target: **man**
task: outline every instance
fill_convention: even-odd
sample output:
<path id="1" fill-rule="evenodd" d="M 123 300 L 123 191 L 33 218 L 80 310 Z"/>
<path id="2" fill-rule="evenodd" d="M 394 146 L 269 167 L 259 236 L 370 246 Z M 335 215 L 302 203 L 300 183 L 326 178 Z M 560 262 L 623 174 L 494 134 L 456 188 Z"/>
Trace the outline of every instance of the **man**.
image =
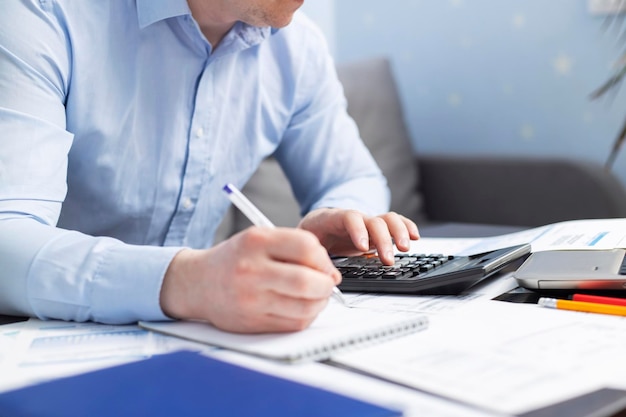
<path id="1" fill-rule="evenodd" d="M 354 122 L 347 116 L 344 96 L 319 31 L 304 17 L 295 13 L 302 0 L 123 0 L 91 2 L 63 0 L 16 0 L 3 4 L 0 29 L 0 313 L 117 323 L 172 318 L 206 320 L 221 328 L 238 332 L 292 331 L 307 327 L 325 305 L 340 276 L 327 254 L 351 254 L 376 248 L 385 263 L 392 262 L 392 237 L 400 250 L 408 250 L 410 240 L 419 238 L 416 224 L 399 214 L 387 213 L 389 197 L 384 178 L 360 140 Z M 221 189 L 228 181 L 242 187 L 264 157 L 274 154 L 287 174 L 305 215 L 297 229 L 271 229 L 251 228 L 213 247 L 212 236 L 229 203 Z"/>

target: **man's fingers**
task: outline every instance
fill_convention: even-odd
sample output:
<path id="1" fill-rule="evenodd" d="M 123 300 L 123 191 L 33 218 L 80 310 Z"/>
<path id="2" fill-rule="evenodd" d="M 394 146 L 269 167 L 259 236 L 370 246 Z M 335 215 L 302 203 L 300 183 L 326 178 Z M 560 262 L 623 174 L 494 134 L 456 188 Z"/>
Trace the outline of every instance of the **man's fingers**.
<path id="1" fill-rule="evenodd" d="M 372 217 L 367 219 L 366 220 L 367 228 L 374 246 L 377 250 L 379 257 L 383 263 L 389 265 L 394 263 L 394 251 L 393 244 L 387 222 L 382 217 Z"/>
<path id="2" fill-rule="evenodd" d="M 240 324 L 235 332 L 246 333 L 280 333 L 300 331 L 306 328 L 314 321 L 316 317 L 300 318 L 296 318 L 274 315 L 269 313 L 267 314 L 259 315 L 255 316 L 254 320 L 246 321 L 245 324 Z"/>
<path id="3" fill-rule="evenodd" d="M 357 248 L 365 252 L 371 247 L 375 248 L 382 262 L 388 265 L 394 264 L 394 252 L 393 243 L 401 251 L 410 251 L 410 241 L 419 239 L 419 232 L 415 223 L 409 219 L 394 212 L 390 212 L 379 216 L 371 217 L 367 217 L 361 214 L 357 216 L 352 213 L 346 214 L 346 228 L 350 235 L 352 240 Z M 368 238 L 368 243 L 366 247 L 363 241 L 366 235 Z"/>
<path id="4" fill-rule="evenodd" d="M 288 264 L 299 265 L 314 269 L 331 276 L 333 280 L 337 280 L 339 274 L 331 260 L 326 250 L 320 243 L 316 236 L 309 232 L 301 229 L 283 228 L 272 229 L 252 228 L 247 237 L 248 241 L 246 244 L 253 248 L 263 247 L 269 258 Z"/>
<path id="5" fill-rule="evenodd" d="M 340 281 L 340 273 L 335 269 L 333 275 L 313 269 L 305 266 L 281 262 L 272 262 L 267 265 L 260 276 L 257 284 L 260 289 L 273 291 L 283 296 L 287 297 L 310 300 L 321 300 L 326 299 L 331 295 L 333 287 Z"/>
<path id="6" fill-rule="evenodd" d="M 326 306 L 328 302 L 328 297 L 312 300 L 288 296 L 269 290 L 262 290 L 256 292 L 253 302 L 239 305 L 234 316 L 226 318 L 226 320 L 234 319 L 237 323 L 236 327 L 238 332 L 266 332 L 270 331 L 277 332 L 294 331 L 303 329 L 309 325 Z"/>
<path id="7" fill-rule="evenodd" d="M 370 234 L 364 220 L 363 214 L 354 210 L 348 210 L 344 215 L 343 223 L 346 231 L 348 234 L 356 249 L 366 253 L 370 248 Z"/>
<path id="8" fill-rule="evenodd" d="M 389 212 L 382 216 L 386 223 L 390 234 L 392 237 L 397 247 L 401 251 L 410 251 L 410 241 L 413 240 L 419 239 L 419 232 L 416 224 L 409 219 L 403 216 L 393 212 Z"/>

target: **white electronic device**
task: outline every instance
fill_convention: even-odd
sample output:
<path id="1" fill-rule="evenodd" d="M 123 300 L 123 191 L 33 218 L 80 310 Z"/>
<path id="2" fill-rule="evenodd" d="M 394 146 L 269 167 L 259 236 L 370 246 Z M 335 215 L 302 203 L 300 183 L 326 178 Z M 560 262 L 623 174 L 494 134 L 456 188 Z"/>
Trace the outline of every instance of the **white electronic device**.
<path id="1" fill-rule="evenodd" d="M 626 249 L 607 249 L 605 250 L 560 250 L 536 252 L 531 254 L 517 270 L 514 275 L 520 286 L 531 289 L 540 290 L 626 290 Z"/>

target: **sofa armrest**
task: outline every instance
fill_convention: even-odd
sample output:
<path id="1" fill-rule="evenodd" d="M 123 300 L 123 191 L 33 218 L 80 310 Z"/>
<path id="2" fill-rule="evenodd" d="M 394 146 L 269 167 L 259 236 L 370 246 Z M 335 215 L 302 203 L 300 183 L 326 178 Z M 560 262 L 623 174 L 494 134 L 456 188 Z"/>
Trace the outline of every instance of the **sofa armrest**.
<path id="1" fill-rule="evenodd" d="M 424 197 L 425 211 L 429 221 L 444 222 L 462 222 L 503 225 L 516 225 L 533 227 L 560 221 L 587 218 L 603 218 L 626 217 L 626 190 L 617 178 L 601 166 L 592 163 L 560 159 L 550 159 L 523 157 L 473 157 L 426 155 L 416 157 L 420 171 L 421 191 Z"/>

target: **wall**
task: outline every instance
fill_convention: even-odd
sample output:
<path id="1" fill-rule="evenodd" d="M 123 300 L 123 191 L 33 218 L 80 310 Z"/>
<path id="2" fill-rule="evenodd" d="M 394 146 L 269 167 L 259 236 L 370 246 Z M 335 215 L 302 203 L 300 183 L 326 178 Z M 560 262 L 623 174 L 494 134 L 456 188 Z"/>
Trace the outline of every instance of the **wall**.
<path id="1" fill-rule="evenodd" d="M 318 24 L 326 36 L 331 53 L 336 54 L 335 11 L 335 7 L 334 0 L 309 0 L 303 4 L 301 9 L 304 13 Z"/>
<path id="2" fill-rule="evenodd" d="M 329 0 L 324 7 L 333 8 L 334 30 L 328 33 L 338 62 L 382 55 L 390 57 L 400 88 L 406 115 L 417 153 L 440 153 L 559 156 L 604 163 L 626 112 L 626 91 L 612 99 L 591 102 L 588 95 L 608 77 L 610 67 L 621 51 L 615 26 L 603 29 L 603 17 L 592 16 L 587 10 L 587 0 L 396 0 L 389 2 L 374 0 Z M 623 149 L 612 170 L 626 183 L 626 149 Z M 316 20 L 327 26 L 330 22 L 318 13 Z"/>

